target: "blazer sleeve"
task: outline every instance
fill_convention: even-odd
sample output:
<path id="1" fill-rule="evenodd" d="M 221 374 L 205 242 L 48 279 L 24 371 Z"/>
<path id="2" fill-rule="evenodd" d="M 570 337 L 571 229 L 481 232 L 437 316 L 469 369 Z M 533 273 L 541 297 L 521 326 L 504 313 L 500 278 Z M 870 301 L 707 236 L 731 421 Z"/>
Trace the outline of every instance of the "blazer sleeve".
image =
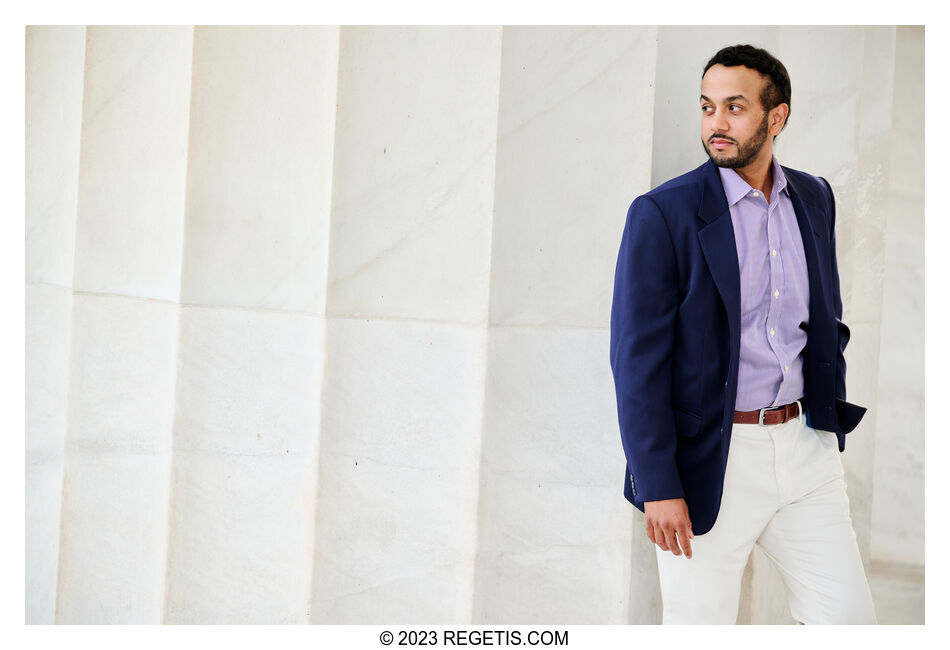
<path id="1" fill-rule="evenodd" d="M 826 179 L 820 178 L 827 192 L 831 218 L 830 232 L 833 307 L 837 330 L 837 345 L 835 371 L 835 384 L 834 391 L 836 415 L 839 427 L 843 433 L 853 431 L 868 409 L 846 401 L 846 364 L 844 353 L 850 339 L 850 330 L 842 320 L 843 309 L 840 288 L 840 284 L 836 251 L 836 238 L 835 234 L 836 212 L 834 195 L 829 183 Z"/>
<path id="2" fill-rule="evenodd" d="M 685 497 L 676 462 L 677 435 L 671 400 L 675 321 L 679 305 L 678 274 L 673 244 L 667 224 L 659 208 L 649 196 L 641 196 L 634 201 L 628 211 L 617 260 L 611 314 L 610 361 L 615 383 L 620 431 L 636 500 L 642 502 Z"/>

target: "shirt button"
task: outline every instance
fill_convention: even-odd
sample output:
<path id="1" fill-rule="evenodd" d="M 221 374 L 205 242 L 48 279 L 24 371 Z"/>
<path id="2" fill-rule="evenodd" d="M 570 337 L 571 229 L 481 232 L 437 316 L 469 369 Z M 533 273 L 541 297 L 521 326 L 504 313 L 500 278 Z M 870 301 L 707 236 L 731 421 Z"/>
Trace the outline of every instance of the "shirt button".
<path id="1" fill-rule="evenodd" d="M 777 254 L 777 252 L 774 248 L 771 252 L 772 256 L 776 256 Z"/>
<path id="2" fill-rule="evenodd" d="M 772 329 L 770 329 L 770 335 L 773 336 L 774 336 L 775 332 L 774 328 Z"/>
<path id="3" fill-rule="evenodd" d="M 779 297 L 779 291 L 777 290 L 775 290 L 774 295 L 776 298 Z"/>
<path id="4" fill-rule="evenodd" d="M 789 367 L 787 364 L 783 367 L 785 367 L 785 371 L 787 372 L 789 368 Z"/>
<path id="5" fill-rule="evenodd" d="M 759 192 L 758 191 L 754 191 L 753 194 L 754 197 L 758 197 L 759 196 Z"/>

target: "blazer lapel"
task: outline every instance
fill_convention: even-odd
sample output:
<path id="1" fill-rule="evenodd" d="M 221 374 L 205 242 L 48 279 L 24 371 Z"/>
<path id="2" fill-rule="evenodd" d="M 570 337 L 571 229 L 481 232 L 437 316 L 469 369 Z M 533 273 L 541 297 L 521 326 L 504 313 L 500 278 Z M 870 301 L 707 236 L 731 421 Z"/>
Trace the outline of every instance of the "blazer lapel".
<path id="1" fill-rule="evenodd" d="M 825 286 L 822 281 L 821 266 L 816 238 L 824 237 L 817 224 L 822 222 L 824 211 L 816 206 L 809 196 L 803 193 L 799 184 L 793 179 L 793 175 L 785 170 L 787 186 L 798 224 L 806 261 L 809 289 L 809 324 L 824 316 L 824 306 L 826 305 Z"/>
<path id="2" fill-rule="evenodd" d="M 700 208 L 699 217 L 708 224 L 699 230 L 698 235 L 701 247 L 713 280 L 724 303 L 730 335 L 731 354 L 730 365 L 730 377 L 737 370 L 739 354 L 741 313 L 740 308 L 740 283 L 736 241 L 728 204 L 717 168 L 713 162 L 708 160 L 703 169 L 703 192 Z"/>

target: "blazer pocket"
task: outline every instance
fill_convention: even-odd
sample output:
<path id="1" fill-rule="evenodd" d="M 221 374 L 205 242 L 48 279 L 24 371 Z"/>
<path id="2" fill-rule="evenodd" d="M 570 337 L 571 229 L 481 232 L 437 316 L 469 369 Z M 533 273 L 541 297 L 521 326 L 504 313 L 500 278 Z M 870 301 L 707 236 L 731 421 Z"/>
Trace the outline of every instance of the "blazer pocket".
<path id="1" fill-rule="evenodd" d="M 697 435 L 702 427 L 702 417 L 692 412 L 673 406 L 676 427 L 678 435 L 684 437 L 692 437 Z"/>

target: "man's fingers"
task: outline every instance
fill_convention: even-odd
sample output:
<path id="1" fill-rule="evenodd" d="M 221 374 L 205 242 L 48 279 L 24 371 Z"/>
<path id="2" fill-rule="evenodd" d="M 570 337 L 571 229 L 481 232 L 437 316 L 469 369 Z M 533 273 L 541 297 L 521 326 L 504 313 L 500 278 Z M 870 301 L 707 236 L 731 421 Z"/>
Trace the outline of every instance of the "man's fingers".
<path id="1" fill-rule="evenodd" d="M 666 533 L 667 544 L 668 543 L 673 554 L 677 556 L 681 554 L 681 550 L 678 542 L 676 538 L 677 530 L 671 526 Z"/>
<path id="2" fill-rule="evenodd" d="M 685 555 L 688 559 L 692 557 L 690 538 L 692 534 L 687 524 L 677 531 L 680 544 Z"/>
<path id="3" fill-rule="evenodd" d="M 690 559 L 692 555 L 692 548 L 689 540 L 693 537 L 691 522 L 688 515 L 688 508 L 683 498 L 647 502 L 645 507 L 646 523 L 646 532 L 651 541 L 664 551 L 669 551 L 678 556 L 685 555 Z"/>

